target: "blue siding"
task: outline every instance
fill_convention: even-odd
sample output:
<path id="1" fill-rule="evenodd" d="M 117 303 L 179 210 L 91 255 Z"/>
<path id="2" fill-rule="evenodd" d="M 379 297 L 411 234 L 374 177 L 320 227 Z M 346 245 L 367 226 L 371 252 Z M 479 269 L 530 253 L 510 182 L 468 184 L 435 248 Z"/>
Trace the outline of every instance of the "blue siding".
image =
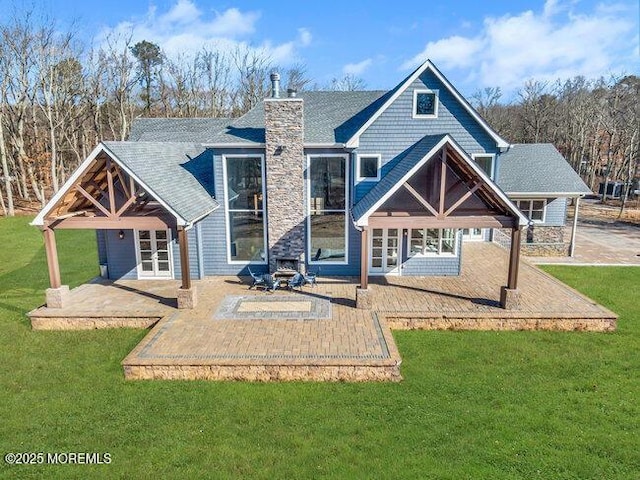
<path id="1" fill-rule="evenodd" d="M 96 230 L 96 236 L 98 256 L 98 261 L 100 265 L 106 265 L 108 260 L 106 241 L 106 230 Z"/>
<path id="2" fill-rule="evenodd" d="M 360 137 L 360 144 L 357 154 L 382 154 L 382 177 L 396 164 L 397 156 L 426 135 L 450 134 L 469 155 L 476 153 L 497 153 L 497 145 L 480 124 L 473 119 L 465 109 L 435 76 L 429 71 L 424 73 L 391 104 L 387 110 L 378 117 Z M 438 118 L 412 118 L 413 100 L 413 92 L 415 88 L 439 90 Z M 359 201 L 373 186 L 376 182 L 362 182 L 356 185 L 355 202 Z"/>
<path id="3" fill-rule="evenodd" d="M 125 235 L 123 239 L 118 237 L 119 230 L 103 230 L 104 234 L 107 256 L 108 274 L 108 278 L 113 280 L 122 279 L 137 279 L 137 270 L 135 248 L 135 240 L 133 230 L 124 230 Z"/>
<path id="4" fill-rule="evenodd" d="M 547 203 L 545 220 L 544 225 L 547 226 L 564 226 L 566 222 L 567 208 L 567 198 L 563 197 L 558 197 L 560 198 L 547 199 Z"/>
<path id="5" fill-rule="evenodd" d="M 408 250 L 407 237 L 403 235 L 403 256 L 404 262 L 401 271 L 403 276 L 455 276 L 460 275 L 462 259 L 462 230 L 458 231 L 458 255 L 454 257 L 439 256 L 429 257 L 407 257 Z"/>

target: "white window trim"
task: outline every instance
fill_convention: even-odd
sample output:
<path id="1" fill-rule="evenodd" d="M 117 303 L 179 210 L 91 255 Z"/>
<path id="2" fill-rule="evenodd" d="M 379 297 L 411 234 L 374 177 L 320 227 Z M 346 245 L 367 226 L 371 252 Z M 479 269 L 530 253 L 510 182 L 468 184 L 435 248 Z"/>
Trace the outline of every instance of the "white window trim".
<path id="1" fill-rule="evenodd" d="M 546 198 L 520 198 L 512 200 L 516 206 L 527 218 L 531 223 L 538 224 L 544 224 L 546 221 L 546 216 L 548 203 Z M 531 214 L 534 201 L 543 201 L 543 218 L 540 220 L 535 220 L 531 219 Z M 519 203 L 523 201 L 530 201 L 530 206 L 528 211 L 522 211 Z"/>
<path id="2" fill-rule="evenodd" d="M 224 198 L 224 203 L 226 243 L 227 263 L 234 265 L 268 265 L 267 222 L 266 182 L 265 176 L 266 172 L 265 158 L 263 154 L 231 154 L 229 155 L 222 155 L 223 178 Z M 228 191 L 227 164 L 227 159 L 238 158 L 256 158 L 257 156 L 261 159 L 262 184 L 263 204 L 262 213 L 263 211 L 264 245 L 265 259 L 262 261 L 252 260 L 254 261 L 233 260 L 231 256 L 231 248 L 230 231 Z"/>
<path id="3" fill-rule="evenodd" d="M 414 89 L 413 92 L 412 117 L 420 119 L 427 118 L 438 118 L 439 102 L 439 89 Z M 421 93 L 430 93 L 435 94 L 434 114 L 416 114 L 417 100 L 417 96 Z"/>
<path id="4" fill-rule="evenodd" d="M 367 154 L 363 153 L 356 156 L 356 172 L 355 170 L 356 178 L 356 183 L 365 182 L 376 182 L 380 180 L 381 176 L 381 154 Z M 361 157 L 373 158 L 377 158 L 377 177 L 360 177 Z"/>
<path id="5" fill-rule="evenodd" d="M 162 276 L 150 275 L 142 270 L 142 262 L 140 248 L 139 229 L 134 230 L 134 236 L 136 260 L 137 279 L 142 280 L 171 280 L 175 279 L 175 271 L 173 257 L 174 240 L 172 234 L 171 229 L 166 229 L 167 235 L 167 242 L 168 256 L 170 271 L 170 275 L 166 276 Z M 148 229 L 140 229 L 144 231 Z M 161 231 L 165 229 L 157 229 Z M 151 230 L 156 231 L 156 229 L 152 229 Z"/>
<path id="6" fill-rule="evenodd" d="M 450 253 L 446 252 L 441 254 L 442 243 L 443 239 L 442 232 L 446 229 L 440 228 L 436 229 L 439 231 L 438 238 L 438 248 L 439 252 L 431 253 L 415 253 L 411 251 L 412 230 L 428 230 L 430 229 L 412 228 L 408 230 L 407 253 L 407 258 L 454 258 L 458 257 L 460 246 L 459 229 L 450 229 L 454 231 L 454 252 Z"/>
<path id="7" fill-rule="evenodd" d="M 475 162 L 477 157 L 491 157 L 491 165 L 490 174 L 489 174 L 491 181 L 495 179 L 496 157 L 496 155 L 495 154 L 487 153 L 475 153 L 477 154 L 472 154 L 472 158 Z"/>
<path id="8" fill-rule="evenodd" d="M 349 205 L 350 193 L 349 154 L 328 154 L 308 154 L 306 168 L 306 212 L 307 236 L 306 240 L 307 252 L 307 263 L 310 265 L 349 265 Z M 312 158 L 322 158 L 324 157 L 337 157 L 344 158 L 345 162 L 345 206 L 344 210 L 335 210 L 324 209 L 325 212 L 344 212 L 345 220 L 345 261 L 312 261 L 313 256 L 311 250 L 311 181 L 310 168 Z"/>

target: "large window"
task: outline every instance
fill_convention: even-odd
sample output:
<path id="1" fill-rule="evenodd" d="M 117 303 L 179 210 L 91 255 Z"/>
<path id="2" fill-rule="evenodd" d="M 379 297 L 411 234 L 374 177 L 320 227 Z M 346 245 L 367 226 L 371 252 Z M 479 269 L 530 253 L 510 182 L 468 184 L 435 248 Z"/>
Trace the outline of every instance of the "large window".
<path id="1" fill-rule="evenodd" d="M 492 179 L 494 178 L 494 155 L 490 154 L 473 154 L 473 159 L 480 168 Z"/>
<path id="2" fill-rule="evenodd" d="M 308 171 L 309 217 L 308 229 L 309 262 L 338 263 L 347 263 L 347 225 L 348 171 L 347 160 L 346 156 L 310 156 Z"/>
<path id="3" fill-rule="evenodd" d="M 229 262 L 249 262 L 266 263 L 266 250 L 264 216 L 264 201 L 263 158 L 259 156 L 226 156 L 224 160 L 225 194 L 227 210 L 228 258 Z"/>
<path id="4" fill-rule="evenodd" d="M 438 90 L 425 90 L 416 89 L 413 93 L 413 118 L 434 118 L 438 116 Z"/>
<path id="5" fill-rule="evenodd" d="M 432 256 L 433 255 L 446 255 L 453 256 L 457 254 L 457 230 L 453 229 L 412 229 L 410 233 L 409 256 L 424 255 Z"/>
<path id="6" fill-rule="evenodd" d="M 542 223 L 545 221 L 546 211 L 546 199 L 537 200 L 529 199 L 523 199 L 521 200 L 516 200 L 515 202 L 518 209 L 520 209 L 522 213 L 535 223 Z"/>

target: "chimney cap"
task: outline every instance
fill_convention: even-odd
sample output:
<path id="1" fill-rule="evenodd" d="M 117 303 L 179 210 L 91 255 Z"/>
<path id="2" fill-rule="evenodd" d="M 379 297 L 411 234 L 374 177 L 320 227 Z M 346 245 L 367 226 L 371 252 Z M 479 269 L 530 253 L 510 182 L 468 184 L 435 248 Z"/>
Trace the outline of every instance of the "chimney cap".
<path id="1" fill-rule="evenodd" d="M 290 98 L 295 98 L 297 95 L 297 89 L 293 88 L 288 88 L 287 91 L 287 96 Z"/>
<path id="2" fill-rule="evenodd" d="M 280 76 L 278 72 L 276 71 L 275 71 L 271 73 L 270 78 L 273 81 L 280 80 Z"/>

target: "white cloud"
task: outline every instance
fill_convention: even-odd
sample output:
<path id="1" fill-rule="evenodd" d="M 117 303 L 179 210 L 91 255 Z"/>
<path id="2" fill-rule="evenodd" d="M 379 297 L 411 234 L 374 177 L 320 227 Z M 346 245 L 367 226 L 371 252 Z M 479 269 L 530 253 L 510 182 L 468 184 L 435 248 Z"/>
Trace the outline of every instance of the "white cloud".
<path id="1" fill-rule="evenodd" d="M 546 0 L 542 12 L 525 11 L 519 14 L 485 18 L 482 30 L 477 35 L 468 37 L 454 36 L 427 43 L 423 51 L 414 56 L 402 66 L 406 69 L 411 68 L 429 58 L 446 70 L 462 70 L 467 79 L 473 79 L 478 88 L 488 86 L 499 86 L 508 92 L 520 87 L 526 79 L 552 80 L 580 75 L 592 78 L 608 74 L 619 69 L 621 64 L 627 64 L 635 48 L 631 40 L 634 33 L 634 25 L 629 7 L 620 4 L 595 7 L 592 11 L 576 13 L 573 9 L 575 2 L 559 0 Z"/>
<path id="2" fill-rule="evenodd" d="M 267 39 L 254 40 L 257 24 L 260 18 L 260 11 L 243 11 L 233 8 L 211 14 L 204 13 L 193 0 L 176 0 L 167 12 L 160 12 L 152 5 L 144 16 L 123 21 L 112 27 L 105 28 L 95 39 L 98 44 L 104 43 L 109 36 L 120 40 L 131 37 L 132 43 L 145 40 L 158 44 L 167 56 L 187 56 L 201 50 L 203 46 L 214 46 L 230 52 L 236 48 L 249 49 L 269 55 L 274 63 L 284 65 L 295 62 L 297 48 L 308 46 L 312 40 L 312 34 L 308 29 L 299 28 L 295 39 L 277 44 Z"/>
<path id="3" fill-rule="evenodd" d="M 351 75 L 358 76 L 360 75 L 371 66 L 373 62 L 371 58 L 368 58 L 357 63 L 352 63 L 346 64 L 343 68 L 343 74 L 347 75 Z"/>

